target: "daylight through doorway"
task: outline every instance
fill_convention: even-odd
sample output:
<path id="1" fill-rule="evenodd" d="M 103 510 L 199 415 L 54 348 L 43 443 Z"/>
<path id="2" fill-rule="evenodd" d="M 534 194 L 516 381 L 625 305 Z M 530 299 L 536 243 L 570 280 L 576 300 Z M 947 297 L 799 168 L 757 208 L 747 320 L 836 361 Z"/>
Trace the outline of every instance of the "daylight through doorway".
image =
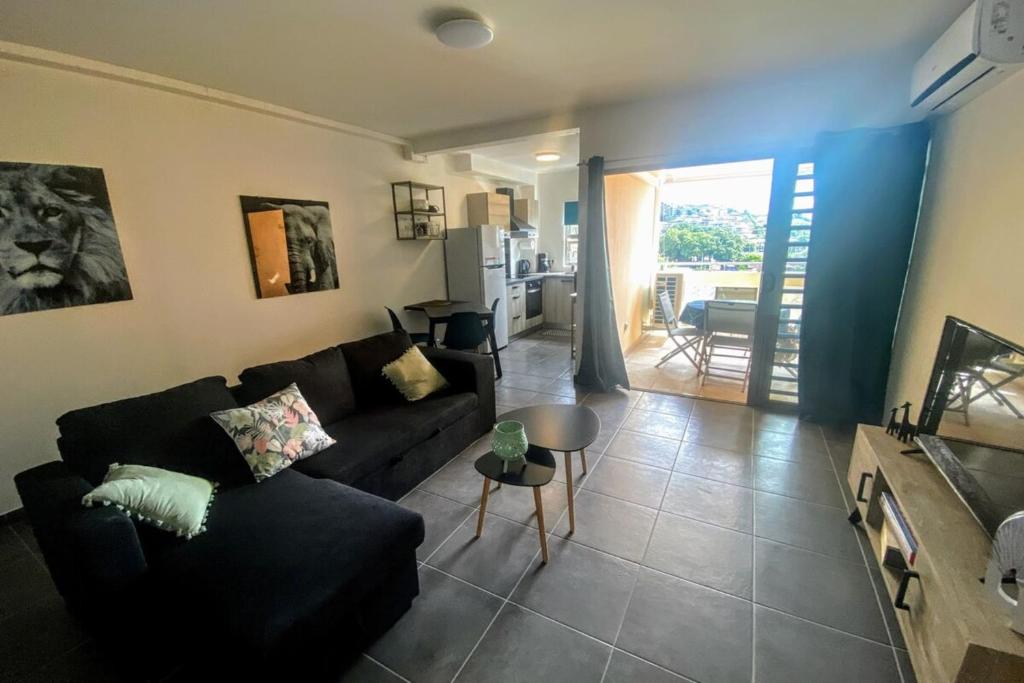
<path id="1" fill-rule="evenodd" d="M 611 175 L 606 178 L 609 252 L 618 325 L 632 388 L 746 403 L 757 306 L 772 189 L 773 159 L 667 169 L 653 172 Z"/>

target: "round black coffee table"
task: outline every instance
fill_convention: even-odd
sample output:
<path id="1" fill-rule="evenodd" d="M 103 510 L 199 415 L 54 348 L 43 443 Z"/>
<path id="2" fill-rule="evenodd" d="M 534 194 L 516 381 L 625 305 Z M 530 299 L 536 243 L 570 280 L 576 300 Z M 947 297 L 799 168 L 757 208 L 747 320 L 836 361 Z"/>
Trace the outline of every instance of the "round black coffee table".
<path id="1" fill-rule="evenodd" d="M 507 485 L 533 488 L 533 493 L 538 524 L 543 563 L 547 564 L 548 556 L 542 499 L 540 493 L 540 487 L 550 482 L 555 474 L 555 460 L 549 449 L 531 445 L 522 460 L 518 462 L 506 462 L 492 452 L 488 452 L 475 461 L 475 467 L 484 477 L 476 535 L 479 538 L 482 534 L 491 480 Z"/>
<path id="2" fill-rule="evenodd" d="M 575 523 L 571 455 L 572 451 L 579 451 L 583 474 L 587 474 L 586 449 L 596 440 L 601 428 L 600 417 L 589 407 L 577 405 L 538 405 L 516 409 L 499 416 L 498 421 L 515 420 L 523 424 L 530 444 L 554 451 L 564 452 L 570 533 L 575 532 Z"/>

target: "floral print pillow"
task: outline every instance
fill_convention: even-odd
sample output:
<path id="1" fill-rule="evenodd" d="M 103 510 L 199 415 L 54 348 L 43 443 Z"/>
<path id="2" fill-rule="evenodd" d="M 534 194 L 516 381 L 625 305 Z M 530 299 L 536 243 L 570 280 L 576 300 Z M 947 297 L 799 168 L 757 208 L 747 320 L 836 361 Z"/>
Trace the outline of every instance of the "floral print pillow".
<path id="1" fill-rule="evenodd" d="M 244 407 L 215 412 L 210 415 L 234 441 L 253 473 L 257 482 L 267 479 L 296 462 L 334 445 L 336 441 L 327 434 L 295 384 L 294 382 L 286 388 L 254 404 Z"/>

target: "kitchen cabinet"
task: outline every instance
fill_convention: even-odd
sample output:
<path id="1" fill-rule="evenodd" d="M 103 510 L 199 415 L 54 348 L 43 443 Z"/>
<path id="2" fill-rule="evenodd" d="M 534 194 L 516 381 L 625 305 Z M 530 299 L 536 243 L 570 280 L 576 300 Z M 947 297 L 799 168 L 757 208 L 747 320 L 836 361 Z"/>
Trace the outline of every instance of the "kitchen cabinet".
<path id="1" fill-rule="evenodd" d="M 537 221 L 539 212 L 538 209 L 538 204 L 536 200 L 525 198 L 519 198 L 513 200 L 512 215 L 515 217 L 527 223 L 533 224 Z"/>
<path id="2" fill-rule="evenodd" d="M 507 301 L 508 333 L 510 337 L 520 334 L 526 329 L 525 286 L 523 282 L 511 283 L 507 285 Z"/>
<path id="3" fill-rule="evenodd" d="M 511 214 L 510 198 L 506 195 L 495 193 L 473 193 L 467 195 L 467 210 L 468 224 L 472 226 L 479 225 L 496 225 L 501 226 L 506 230 L 510 230 Z"/>
<path id="4" fill-rule="evenodd" d="M 545 326 L 560 329 L 569 329 L 572 322 L 572 313 L 574 285 L 574 279 L 571 275 L 566 277 L 549 277 L 545 278 L 543 299 L 544 317 Z"/>

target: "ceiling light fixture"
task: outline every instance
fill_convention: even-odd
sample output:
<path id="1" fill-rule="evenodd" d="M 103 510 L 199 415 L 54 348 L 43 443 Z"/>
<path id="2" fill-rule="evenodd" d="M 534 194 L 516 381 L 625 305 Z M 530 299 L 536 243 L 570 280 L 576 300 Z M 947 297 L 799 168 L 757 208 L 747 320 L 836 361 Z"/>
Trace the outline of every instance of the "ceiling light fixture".
<path id="1" fill-rule="evenodd" d="M 547 151 L 548 152 L 539 152 L 535 154 L 535 159 L 539 162 L 551 162 L 558 161 L 561 157 L 560 153 Z"/>
<path id="2" fill-rule="evenodd" d="M 435 33 L 440 42 L 447 46 L 458 49 L 472 49 L 484 47 L 493 40 L 494 33 L 493 29 L 478 19 L 463 18 L 446 21 L 435 28 Z"/>

